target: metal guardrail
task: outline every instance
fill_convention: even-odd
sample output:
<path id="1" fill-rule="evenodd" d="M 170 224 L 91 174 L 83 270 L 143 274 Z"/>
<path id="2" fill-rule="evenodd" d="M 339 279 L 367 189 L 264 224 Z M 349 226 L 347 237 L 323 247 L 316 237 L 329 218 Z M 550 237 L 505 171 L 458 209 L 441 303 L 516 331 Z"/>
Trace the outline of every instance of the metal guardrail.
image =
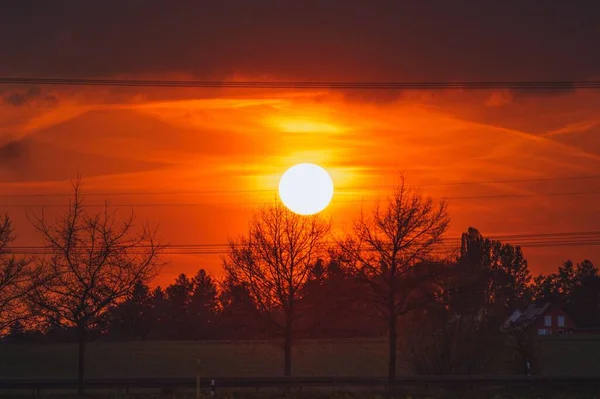
<path id="1" fill-rule="evenodd" d="M 393 384 L 389 384 L 387 378 L 340 377 L 240 378 L 201 378 L 201 386 L 209 387 L 213 379 L 218 388 L 269 388 L 292 387 L 403 387 L 445 387 L 504 386 L 556 387 L 561 386 L 575 386 L 579 388 L 595 388 L 600 390 L 600 377 L 557 377 L 535 376 L 478 376 L 453 375 L 451 376 L 422 376 L 400 377 L 395 380 Z M 98 389 L 171 388 L 192 388 L 196 386 L 196 378 L 119 378 L 117 379 L 90 379 L 85 381 L 86 388 Z M 19 390 L 32 389 L 36 390 L 55 389 L 75 389 L 79 385 L 76 379 L 49 379 L 45 380 L 21 379 L 0 379 L 0 390 Z"/>

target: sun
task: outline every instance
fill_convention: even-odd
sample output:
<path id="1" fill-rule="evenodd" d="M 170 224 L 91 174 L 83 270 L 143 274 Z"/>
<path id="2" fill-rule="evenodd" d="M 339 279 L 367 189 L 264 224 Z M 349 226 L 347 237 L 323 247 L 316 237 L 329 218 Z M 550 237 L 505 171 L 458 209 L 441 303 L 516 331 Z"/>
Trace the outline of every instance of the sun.
<path id="1" fill-rule="evenodd" d="M 285 206 L 295 213 L 302 215 L 312 215 L 320 212 L 326 208 L 332 199 L 334 191 L 333 181 L 327 171 L 323 168 L 315 164 L 307 163 L 301 163 L 290 167 L 282 176 L 279 183 L 279 196 Z"/>

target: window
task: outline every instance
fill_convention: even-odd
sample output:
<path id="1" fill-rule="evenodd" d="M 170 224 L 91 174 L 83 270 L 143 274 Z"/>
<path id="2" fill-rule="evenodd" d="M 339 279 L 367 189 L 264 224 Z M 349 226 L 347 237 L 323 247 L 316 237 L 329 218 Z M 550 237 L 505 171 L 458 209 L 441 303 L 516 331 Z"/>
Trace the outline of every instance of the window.
<path id="1" fill-rule="evenodd" d="M 565 324 L 564 316 L 558 316 L 557 321 L 559 327 L 563 327 L 565 326 L 564 322 Z"/>
<path id="2" fill-rule="evenodd" d="M 548 327 L 552 326 L 552 317 L 550 314 L 549 316 L 545 316 L 545 324 L 543 324 L 547 327 Z"/>
<path id="3" fill-rule="evenodd" d="M 546 335 L 547 331 L 546 329 L 538 329 L 538 335 Z"/>

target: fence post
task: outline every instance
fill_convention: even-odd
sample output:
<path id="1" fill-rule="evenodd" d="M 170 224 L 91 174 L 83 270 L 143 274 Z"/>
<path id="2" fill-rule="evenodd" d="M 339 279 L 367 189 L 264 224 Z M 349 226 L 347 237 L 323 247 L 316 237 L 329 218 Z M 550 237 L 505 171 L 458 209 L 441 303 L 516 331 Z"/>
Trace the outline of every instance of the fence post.
<path id="1" fill-rule="evenodd" d="M 201 397 L 200 383 L 201 367 L 201 363 L 200 359 L 197 359 L 196 370 L 196 399 L 200 399 Z"/>

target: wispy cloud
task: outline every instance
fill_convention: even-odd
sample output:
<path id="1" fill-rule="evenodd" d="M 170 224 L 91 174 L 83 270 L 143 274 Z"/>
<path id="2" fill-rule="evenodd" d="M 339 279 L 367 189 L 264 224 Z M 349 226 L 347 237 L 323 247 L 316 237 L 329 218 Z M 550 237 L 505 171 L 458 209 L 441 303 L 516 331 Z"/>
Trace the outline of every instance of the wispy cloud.
<path id="1" fill-rule="evenodd" d="M 551 130 L 543 134 L 543 136 L 552 137 L 554 136 L 567 135 L 571 133 L 584 132 L 588 131 L 594 127 L 598 126 L 599 122 L 598 120 L 588 120 L 579 122 L 571 123 L 559 128 Z"/>

